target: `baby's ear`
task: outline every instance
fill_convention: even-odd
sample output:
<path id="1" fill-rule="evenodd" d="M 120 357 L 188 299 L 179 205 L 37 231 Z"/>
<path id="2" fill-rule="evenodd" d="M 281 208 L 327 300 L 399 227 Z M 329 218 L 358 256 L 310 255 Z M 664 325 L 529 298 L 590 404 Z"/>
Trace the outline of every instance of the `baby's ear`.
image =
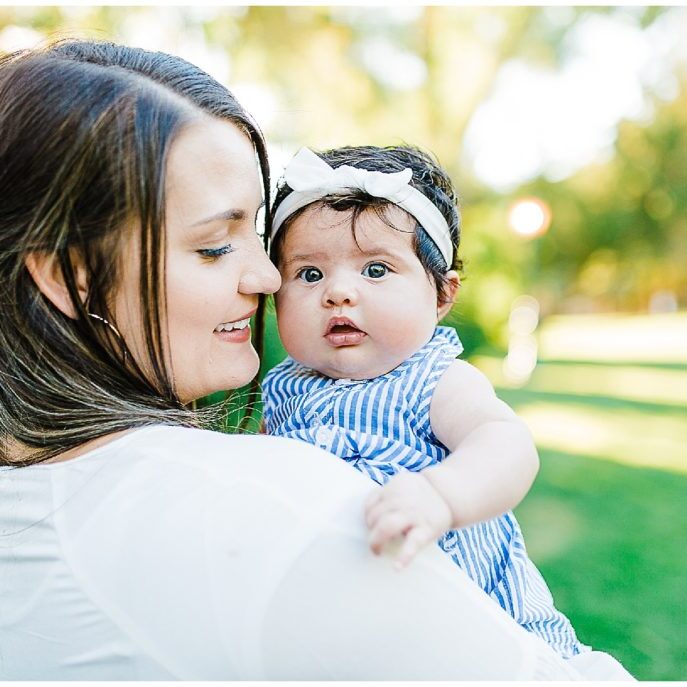
<path id="1" fill-rule="evenodd" d="M 460 287 L 460 278 L 458 274 L 455 270 L 451 270 L 445 274 L 445 282 L 438 299 L 437 306 L 437 314 L 439 321 L 447 315 L 455 301 L 458 290 Z"/>

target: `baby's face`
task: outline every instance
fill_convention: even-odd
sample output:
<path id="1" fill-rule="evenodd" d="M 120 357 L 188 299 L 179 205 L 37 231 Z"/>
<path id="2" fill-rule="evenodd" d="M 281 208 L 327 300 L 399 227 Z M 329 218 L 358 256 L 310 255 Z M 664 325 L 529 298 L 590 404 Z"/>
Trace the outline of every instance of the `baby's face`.
<path id="1" fill-rule="evenodd" d="M 412 248 L 415 221 L 399 207 L 391 207 L 386 215 L 397 229 L 390 227 L 372 211 L 364 212 L 357 221 L 355 239 L 351 229 L 350 212 L 341 212 L 317 205 L 309 208 L 291 223 L 282 248 L 279 268 L 282 276 L 282 286 L 276 297 L 278 327 L 282 342 L 291 358 L 332 378 L 368 379 L 391 371 L 420 348 L 430 339 L 438 320 L 437 292 Z"/>

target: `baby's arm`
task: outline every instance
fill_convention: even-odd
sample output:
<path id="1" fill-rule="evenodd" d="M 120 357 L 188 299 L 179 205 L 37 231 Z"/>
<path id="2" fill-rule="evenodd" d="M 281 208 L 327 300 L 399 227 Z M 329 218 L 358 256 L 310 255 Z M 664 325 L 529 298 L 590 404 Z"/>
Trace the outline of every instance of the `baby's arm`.
<path id="1" fill-rule="evenodd" d="M 452 514 L 452 527 L 462 527 L 497 516 L 516 506 L 528 492 L 538 471 L 539 461 L 535 445 L 529 430 L 509 406 L 497 397 L 491 384 L 481 372 L 465 361 L 455 360 L 437 384 L 430 408 L 431 425 L 436 437 L 452 451 L 442 463 L 426 469 L 422 473 L 448 504 Z"/>
<path id="2" fill-rule="evenodd" d="M 448 529 L 464 527 L 499 515 L 517 505 L 527 493 L 538 471 L 539 459 L 529 430 L 508 405 L 498 399 L 491 384 L 482 373 L 465 361 L 456 360 L 447 370 L 437 384 L 430 407 L 430 420 L 433 432 L 451 452 L 441 463 L 417 473 L 404 472 L 393 477 L 386 486 L 371 496 L 366 505 L 366 514 L 372 551 L 379 553 L 385 544 L 398 535 L 404 535 L 404 541 L 397 559 L 399 566 L 407 564 L 422 546 L 436 539 Z"/>

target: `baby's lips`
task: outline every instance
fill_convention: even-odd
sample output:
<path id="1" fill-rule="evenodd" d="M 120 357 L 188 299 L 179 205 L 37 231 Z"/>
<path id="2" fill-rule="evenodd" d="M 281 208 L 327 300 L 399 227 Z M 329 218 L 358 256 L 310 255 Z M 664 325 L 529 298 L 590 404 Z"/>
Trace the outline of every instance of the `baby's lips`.
<path id="1" fill-rule="evenodd" d="M 365 333 L 362 329 L 360 329 L 354 321 L 349 318 L 345 317 L 332 317 L 328 322 L 324 334 L 325 336 L 329 334 L 333 331 L 334 327 L 341 327 L 346 326 L 351 328 L 351 329 Z"/>
<path id="2" fill-rule="evenodd" d="M 367 336 L 363 331 L 356 329 L 350 329 L 347 331 L 332 331 L 325 335 L 324 338 L 329 344 L 335 347 L 348 346 L 354 346 L 363 342 Z"/>

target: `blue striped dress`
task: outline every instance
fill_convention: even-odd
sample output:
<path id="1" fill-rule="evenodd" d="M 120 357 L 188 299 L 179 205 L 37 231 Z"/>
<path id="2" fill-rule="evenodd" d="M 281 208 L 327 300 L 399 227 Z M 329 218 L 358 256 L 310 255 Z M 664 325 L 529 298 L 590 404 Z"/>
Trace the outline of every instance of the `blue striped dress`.
<path id="1" fill-rule="evenodd" d="M 433 433 L 430 424 L 430 404 L 437 381 L 463 348 L 455 331 L 448 327 L 437 327 L 431 340 L 408 359 L 387 374 L 368 380 L 334 379 L 322 375 L 288 358 L 271 370 L 263 381 L 264 418 L 267 433 L 302 440 L 335 454 L 381 485 L 401 470 L 419 471 L 442 460 L 449 452 Z M 502 516 L 464 528 L 447 532 L 438 542 L 442 550 L 523 627 L 541 637 L 563 657 L 568 658 L 587 649 L 577 639 L 569 620 L 555 608 L 551 594 L 541 575 L 527 555 L 521 530 L 512 511 Z"/>

